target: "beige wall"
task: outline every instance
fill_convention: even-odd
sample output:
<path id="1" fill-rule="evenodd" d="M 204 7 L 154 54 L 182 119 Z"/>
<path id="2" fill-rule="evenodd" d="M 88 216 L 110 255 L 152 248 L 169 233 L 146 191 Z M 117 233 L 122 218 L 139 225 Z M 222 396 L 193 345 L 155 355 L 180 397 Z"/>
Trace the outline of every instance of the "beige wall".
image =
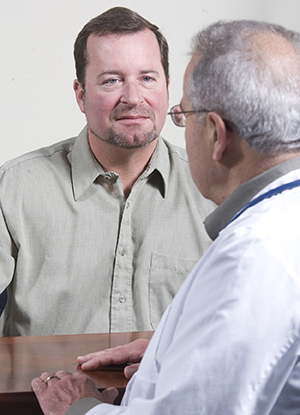
<path id="1" fill-rule="evenodd" d="M 0 156 L 0 164 L 23 153 L 75 135 L 79 132 L 85 123 L 85 119 L 77 107 L 72 89 L 72 85 L 75 74 L 72 54 L 75 37 L 84 24 L 91 18 L 116 5 L 126 6 L 135 10 L 160 27 L 170 44 L 171 82 L 170 99 L 170 107 L 180 101 L 182 86 L 182 76 L 188 59 L 186 55 L 192 35 L 205 25 L 221 19 L 246 19 L 265 20 L 281 24 L 293 30 L 300 30 L 300 0 L 189 0 L 172 2 L 168 0 L 152 0 L 147 2 L 139 0 L 114 1 L 106 0 L 2 0 L 0 5 L 1 55 L 1 92 L 0 111 L 1 115 Z M 168 119 L 162 134 L 170 141 L 178 145 L 184 146 L 183 130 L 177 129 Z"/>

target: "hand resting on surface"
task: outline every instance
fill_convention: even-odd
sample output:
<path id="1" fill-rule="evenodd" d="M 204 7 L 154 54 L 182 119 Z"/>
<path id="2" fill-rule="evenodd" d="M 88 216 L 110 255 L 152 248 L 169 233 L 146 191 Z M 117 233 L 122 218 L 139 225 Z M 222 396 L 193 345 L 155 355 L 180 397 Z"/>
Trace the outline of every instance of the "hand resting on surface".
<path id="1" fill-rule="evenodd" d="M 86 354 L 88 355 L 80 356 L 77 359 L 78 364 L 81 365 L 82 370 L 96 370 L 101 367 L 110 365 L 115 364 L 119 364 L 132 363 L 132 364 L 124 368 L 124 374 L 127 379 L 130 379 L 137 370 L 140 362 L 149 343 L 149 339 L 139 339 L 127 344 L 106 349 L 102 351 Z"/>

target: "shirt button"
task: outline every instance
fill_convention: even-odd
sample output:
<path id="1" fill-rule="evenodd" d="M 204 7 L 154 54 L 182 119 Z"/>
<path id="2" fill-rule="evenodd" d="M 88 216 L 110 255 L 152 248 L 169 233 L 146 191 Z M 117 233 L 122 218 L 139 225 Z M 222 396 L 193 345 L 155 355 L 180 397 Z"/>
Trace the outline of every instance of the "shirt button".
<path id="1" fill-rule="evenodd" d="M 126 301 L 126 297 L 125 297 L 121 295 L 118 297 L 118 301 L 121 303 L 124 303 Z"/>
<path id="2" fill-rule="evenodd" d="M 122 249 L 121 254 L 123 256 L 125 256 L 126 252 L 126 250 L 124 249 Z"/>
<path id="3" fill-rule="evenodd" d="M 128 209 L 130 207 L 130 203 L 128 202 L 126 205 L 126 209 Z"/>

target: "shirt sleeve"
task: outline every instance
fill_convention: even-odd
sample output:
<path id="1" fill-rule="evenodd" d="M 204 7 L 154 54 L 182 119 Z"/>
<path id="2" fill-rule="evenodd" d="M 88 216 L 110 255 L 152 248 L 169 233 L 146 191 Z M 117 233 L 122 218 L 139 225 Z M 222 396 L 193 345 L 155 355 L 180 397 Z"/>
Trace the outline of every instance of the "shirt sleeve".
<path id="1" fill-rule="evenodd" d="M 9 284 L 13 276 L 15 267 L 15 263 L 16 247 L 14 243 L 7 227 L 6 222 L 0 205 L 0 236 L 1 234 L 0 243 L 0 293 L 4 291 Z"/>
<path id="2" fill-rule="evenodd" d="M 82 415 L 88 413 L 89 410 L 98 405 L 102 403 L 98 400 L 94 398 L 84 398 L 79 401 L 75 402 L 66 412 L 65 415 Z"/>

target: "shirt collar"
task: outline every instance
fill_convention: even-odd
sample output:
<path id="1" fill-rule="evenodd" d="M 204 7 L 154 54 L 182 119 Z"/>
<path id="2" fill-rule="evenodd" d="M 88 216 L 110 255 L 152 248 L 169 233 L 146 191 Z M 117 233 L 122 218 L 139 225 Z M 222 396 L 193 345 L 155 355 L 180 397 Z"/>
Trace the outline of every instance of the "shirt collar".
<path id="1" fill-rule="evenodd" d="M 216 239 L 220 231 L 225 227 L 232 217 L 256 195 L 260 191 L 269 184 L 280 177 L 292 171 L 300 168 L 300 157 L 295 157 L 277 165 L 257 176 L 245 183 L 236 190 L 214 211 L 207 217 L 204 223 L 207 232 L 212 240 Z"/>
<path id="2" fill-rule="evenodd" d="M 161 192 L 163 199 L 167 195 L 168 180 L 170 173 L 171 168 L 170 161 L 169 151 L 167 146 L 162 137 L 159 137 L 156 148 L 150 160 L 149 165 L 149 176 L 152 172 L 156 171 L 160 177 L 161 185 Z"/>
<path id="3" fill-rule="evenodd" d="M 88 140 L 88 128 L 86 125 L 76 139 L 72 150 L 68 157 L 71 164 L 74 199 L 78 200 L 83 194 L 94 182 L 98 176 L 106 176 L 107 174 L 94 156 L 90 148 Z M 170 169 L 170 159 L 168 153 L 168 149 L 162 138 L 159 137 L 155 150 L 150 160 L 149 165 L 143 174 L 146 179 L 153 173 L 157 171 L 161 184 L 160 188 L 161 188 L 162 197 L 165 197 Z"/>

